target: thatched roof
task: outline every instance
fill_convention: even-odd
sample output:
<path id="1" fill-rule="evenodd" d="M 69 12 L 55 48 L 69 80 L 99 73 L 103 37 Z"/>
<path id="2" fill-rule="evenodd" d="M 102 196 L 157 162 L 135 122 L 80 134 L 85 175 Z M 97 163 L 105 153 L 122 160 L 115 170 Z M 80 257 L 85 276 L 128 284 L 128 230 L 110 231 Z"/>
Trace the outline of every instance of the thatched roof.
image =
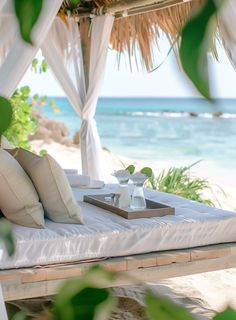
<path id="1" fill-rule="evenodd" d="M 82 0 L 80 5 L 76 7 L 72 5 L 70 0 L 65 0 L 62 5 L 59 15 L 67 15 L 69 11 L 72 16 L 88 18 L 92 14 L 98 14 L 111 13 L 115 15 L 115 20 L 111 36 L 111 47 L 117 51 L 119 58 L 121 53 L 127 53 L 130 61 L 134 56 L 134 60 L 137 61 L 136 53 L 140 53 L 142 65 L 148 70 L 151 70 L 155 67 L 154 62 L 154 58 L 158 51 L 153 49 L 158 45 L 158 38 L 163 31 L 167 36 L 171 43 L 178 43 L 177 36 L 181 28 L 188 18 L 191 13 L 201 5 L 202 0 L 194 0 L 190 1 L 178 0 Z"/>

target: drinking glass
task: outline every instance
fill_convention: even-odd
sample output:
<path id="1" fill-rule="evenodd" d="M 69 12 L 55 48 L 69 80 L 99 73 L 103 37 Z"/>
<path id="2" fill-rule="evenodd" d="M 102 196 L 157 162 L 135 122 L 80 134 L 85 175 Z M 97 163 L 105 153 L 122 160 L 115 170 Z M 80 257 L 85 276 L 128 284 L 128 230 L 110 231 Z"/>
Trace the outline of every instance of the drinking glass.
<path id="1" fill-rule="evenodd" d="M 131 175 L 130 174 L 127 170 L 118 170 L 113 173 L 113 176 L 117 179 L 119 183 L 119 187 L 117 191 L 117 194 L 119 194 L 118 201 L 118 206 L 121 208 L 128 208 L 130 205 L 131 199 L 128 188 L 128 182 L 130 178 Z"/>
<path id="2" fill-rule="evenodd" d="M 133 193 L 132 194 L 130 208 L 135 210 L 138 209 L 145 209 L 146 207 L 146 202 L 143 190 L 143 186 L 148 177 L 145 175 L 141 173 L 137 173 L 133 175 L 130 178 L 134 185 Z"/>

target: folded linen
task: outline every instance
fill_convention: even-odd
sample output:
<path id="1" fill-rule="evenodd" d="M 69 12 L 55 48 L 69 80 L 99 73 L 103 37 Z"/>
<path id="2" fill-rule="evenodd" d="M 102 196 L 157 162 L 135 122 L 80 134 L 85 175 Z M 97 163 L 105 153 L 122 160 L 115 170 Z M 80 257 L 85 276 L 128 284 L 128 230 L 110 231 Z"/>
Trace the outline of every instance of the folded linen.
<path id="1" fill-rule="evenodd" d="M 88 186 L 90 183 L 90 176 L 85 175 L 73 174 L 67 174 L 67 176 L 69 183 L 71 187 L 84 186 Z"/>
<path id="2" fill-rule="evenodd" d="M 64 169 L 65 174 L 68 175 L 69 174 L 74 175 L 78 174 L 78 170 L 76 169 Z"/>

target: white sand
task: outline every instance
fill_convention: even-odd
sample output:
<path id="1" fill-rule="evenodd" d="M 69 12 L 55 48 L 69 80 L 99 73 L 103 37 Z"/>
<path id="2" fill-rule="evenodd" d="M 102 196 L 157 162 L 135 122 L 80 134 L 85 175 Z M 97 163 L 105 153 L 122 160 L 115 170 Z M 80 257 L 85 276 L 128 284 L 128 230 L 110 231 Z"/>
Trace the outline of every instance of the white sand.
<path id="1" fill-rule="evenodd" d="M 222 310 L 225 306 L 229 304 L 236 309 L 236 269 L 229 269 L 220 271 L 189 276 L 165 280 L 157 284 L 152 284 L 153 288 L 162 294 L 175 298 L 178 302 L 182 303 L 190 309 L 193 313 L 201 315 L 197 318 L 202 319 L 210 318 L 214 312 Z M 214 187 L 214 191 L 219 199 L 223 208 L 232 210 L 236 208 L 236 173 L 226 168 L 218 168 L 214 163 L 206 162 L 201 162 L 194 169 L 195 174 L 200 177 L 208 178 L 210 182 L 222 187 L 228 195 L 227 199 Z M 55 143 L 44 145 L 39 141 L 34 141 L 33 146 L 35 150 L 45 149 L 61 164 L 63 168 L 75 168 L 81 171 L 80 149 L 73 147 L 66 147 Z M 122 162 L 126 165 L 133 163 L 135 161 L 113 154 L 108 151 L 104 151 L 105 160 L 107 171 L 106 180 L 111 181 L 110 173 L 117 169 L 122 168 Z M 164 168 L 168 168 L 173 165 L 190 165 L 185 163 L 163 162 L 157 162 L 152 161 L 145 163 L 137 163 L 137 166 L 141 166 L 148 165 L 154 168 L 158 171 Z M 123 295 L 136 297 L 139 300 L 141 296 L 139 287 L 129 287 L 121 289 Z"/>
<path id="2" fill-rule="evenodd" d="M 218 166 L 214 163 L 209 161 L 202 161 L 192 168 L 192 174 L 195 176 L 208 179 L 212 187 L 212 191 L 207 192 L 207 195 L 214 200 L 217 199 L 220 203 L 221 207 L 227 210 L 236 210 L 236 167 L 233 172 L 232 169 L 224 168 Z M 115 171 L 134 163 L 137 168 L 141 168 L 145 166 L 150 166 L 155 172 L 157 174 L 163 169 L 167 169 L 173 166 L 177 167 L 179 166 L 190 165 L 189 162 L 163 161 L 154 161 L 152 160 L 143 162 L 121 156 L 104 149 L 104 168 L 106 168 L 105 177 L 105 182 L 116 182 L 114 178 L 110 174 Z M 76 147 L 67 147 L 57 143 L 45 144 L 41 141 L 32 141 L 32 148 L 38 152 L 39 150 L 44 149 L 58 161 L 63 168 L 74 168 L 81 172 L 81 162 L 80 149 Z M 226 196 L 223 194 L 220 188 L 224 189 Z"/>

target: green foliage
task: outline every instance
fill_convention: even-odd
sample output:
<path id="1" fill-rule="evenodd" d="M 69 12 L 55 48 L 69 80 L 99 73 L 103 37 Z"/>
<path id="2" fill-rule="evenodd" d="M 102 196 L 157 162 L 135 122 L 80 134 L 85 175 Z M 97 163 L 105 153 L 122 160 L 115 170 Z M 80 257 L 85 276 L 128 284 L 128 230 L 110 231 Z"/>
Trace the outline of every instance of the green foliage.
<path id="1" fill-rule="evenodd" d="M 114 281 L 117 277 L 115 273 L 107 270 L 99 266 L 94 266 L 85 274 L 80 278 L 71 280 L 66 282 L 61 289 L 55 300 L 54 309 L 54 313 L 57 320 L 78 320 L 76 319 L 85 320 L 107 320 L 115 304 L 115 299 L 107 289 L 102 288 Z"/>
<path id="2" fill-rule="evenodd" d="M 156 178 L 154 177 L 149 179 L 147 187 L 163 192 L 174 194 L 182 197 L 203 203 L 211 206 L 215 206 L 214 205 L 213 201 L 209 199 L 204 199 L 202 194 L 204 190 L 210 189 L 209 183 L 206 179 L 196 178 L 192 178 L 190 175 L 190 168 L 197 163 L 195 163 L 187 167 L 182 167 L 178 168 L 172 167 L 166 171 L 167 170 L 163 170 Z"/>
<path id="3" fill-rule="evenodd" d="M 236 318 L 236 311 L 229 307 L 227 309 L 213 317 L 213 320 L 235 320 Z"/>
<path id="4" fill-rule="evenodd" d="M 13 145 L 17 147 L 21 147 L 28 150 L 31 150 L 31 148 L 29 140 L 29 136 L 35 132 L 37 128 L 37 120 L 32 114 L 32 105 L 28 102 L 30 91 L 29 87 L 22 87 L 14 93 L 11 99 L 11 103 L 13 107 L 13 118 L 10 127 L 6 130 L 4 134 L 7 138 Z"/>
<path id="5" fill-rule="evenodd" d="M 11 123 L 12 119 L 13 112 L 12 110 L 12 106 L 10 102 L 6 99 L 2 97 L 0 97 L 0 135 L 8 128 Z"/>
<path id="6" fill-rule="evenodd" d="M 39 152 L 40 157 L 41 156 L 43 156 L 47 155 L 47 150 L 43 149 L 42 148 Z"/>
<path id="7" fill-rule="evenodd" d="M 12 228 L 11 223 L 7 220 L 2 218 L 1 220 L 0 218 L 0 240 L 3 241 L 9 255 L 13 255 L 14 254 L 15 246 L 15 242 L 12 233 Z"/>
<path id="8" fill-rule="evenodd" d="M 194 319 L 188 312 L 185 308 L 177 305 L 165 298 L 156 296 L 149 290 L 148 290 L 145 295 L 145 300 L 147 312 L 151 320 L 194 320 Z"/>
<path id="9" fill-rule="evenodd" d="M 153 172 L 151 168 L 149 167 L 145 167 L 141 169 L 140 172 L 150 178 L 153 176 Z"/>
<path id="10" fill-rule="evenodd" d="M 35 74 L 40 73 L 38 74 L 45 73 L 47 71 L 48 67 L 48 65 L 45 59 L 44 58 L 41 62 L 41 64 L 39 64 L 39 60 L 36 58 L 34 58 L 31 65 L 31 69 Z"/>
<path id="11" fill-rule="evenodd" d="M 76 8 L 81 2 L 81 0 L 69 0 L 70 7 L 72 8 Z"/>
<path id="12" fill-rule="evenodd" d="M 25 312 L 21 311 L 19 312 L 17 312 L 14 316 L 9 319 L 11 320 L 27 320 L 27 318 L 25 314 Z"/>
<path id="13" fill-rule="evenodd" d="M 133 174 L 135 170 L 135 166 L 134 165 L 130 165 L 124 170 L 126 170 L 131 174 Z"/>
<path id="14" fill-rule="evenodd" d="M 39 17 L 43 4 L 43 0 L 14 0 L 15 10 L 15 11 L 19 24 L 21 35 L 23 39 L 24 40 L 29 43 L 32 44 L 31 33 L 32 30 Z"/>
<path id="15" fill-rule="evenodd" d="M 116 304 L 116 299 L 113 297 L 108 289 L 103 289 L 104 286 L 115 284 L 115 280 L 119 279 L 119 274 L 108 270 L 100 266 L 94 266 L 86 271 L 81 277 L 67 281 L 65 283 L 61 288 L 50 309 L 45 309 L 42 313 L 37 315 L 35 319 L 40 320 L 108 320 Z M 144 296 L 145 300 L 145 309 L 149 320 L 197 320 L 183 307 L 178 305 L 165 297 L 155 295 L 150 289 L 147 289 Z M 226 310 L 216 315 L 212 320 L 236 320 L 236 311 L 228 307 Z M 9 318 L 12 320 L 24 320 L 28 319 L 22 311 L 16 314 L 18 317 Z"/>
<path id="16" fill-rule="evenodd" d="M 210 24 L 212 17 L 218 12 L 218 7 L 215 0 L 206 0 L 203 6 L 199 12 L 189 20 L 187 24 L 183 28 L 181 35 L 181 43 L 179 52 L 180 54 L 180 59 L 184 70 L 201 94 L 208 99 L 210 99 L 209 85 L 208 68 L 207 53 L 212 43 L 212 35 L 213 33 Z"/>

